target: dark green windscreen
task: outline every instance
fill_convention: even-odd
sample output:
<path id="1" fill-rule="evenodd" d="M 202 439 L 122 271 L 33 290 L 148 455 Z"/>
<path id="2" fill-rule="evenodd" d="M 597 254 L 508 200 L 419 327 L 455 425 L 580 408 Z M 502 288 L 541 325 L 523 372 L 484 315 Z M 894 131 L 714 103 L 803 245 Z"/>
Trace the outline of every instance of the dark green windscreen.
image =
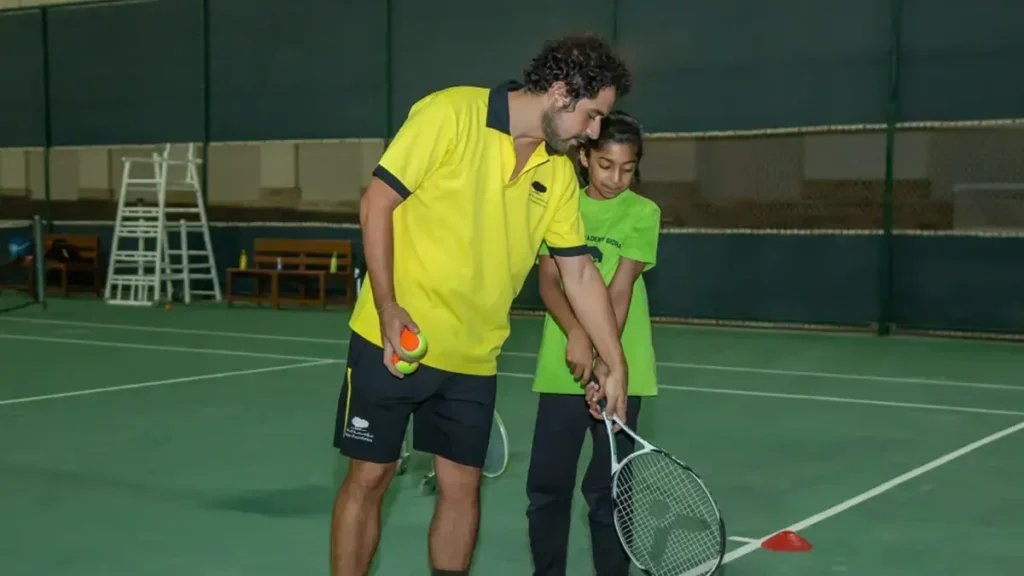
<path id="1" fill-rule="evenodd" d="M 203 61 L 201 0 L 137 0 L 132 1 L 53 7 L 49 9 L 48 46 L 50 58 L 51 112 L 54 145 L 134 144 L 173 141 L 197 141 L 203 139 Z"/>
<path id="2" fill-rule="evenodd" d="M 418 99 L 435 90 L 454 85 L 492 86 L 508 79 L 521 80 L 523 71 L 547 39 L 574 32 L 597 32 L 609 37 L 613 25 L 612 2 L 581 3 L 577 0 L 521 0 L 517 2 L 486 4 L 472 0 L 447 0 L 441 4 L 416 0 L 391 0 L 392 9 L 393 115 L 396 129 L 407 116 L 410 106 Z"/>
<path id="3" fill-rule="evenodd" d="M 379 138 L 398 128 L 414 101 L 437 89 L 462 84 L 487 86 L 518 77 L 545 40 L 572 32 L 597 31 L 615 42 L 634 72 L 634 92 L 617 104 L 641 118 L 648 132 L 728 131 L 884 122 L 889 92 L 892 0 L 841 2 L 801 0 L 710 2 L 663 0 L 580 2 L 576 0 L 526 0 L 483 7 L 475 1 L 207 0 L 210 9 L 208 54 L 204 54 L 203 0 L 130 0 L 47 8 L 53 141 L 54 145 L 105 145 L 202 139 L 207 104 L 213 141 L 324 138 Z M 982 2 L 903 0 L 900 114 L 905 121 L 1024 117 L 1024 34 L 1020 33 L 1024 4 L 1011 0 Z M 0 14 L 0 65 L 9 87 L 0 96 L 6 118 L 0 142 L 12 145 L 42 143 L 41 20 L 36 10 Z M 209 57 L 209 102 L 204 102 L 204 62 Z"/>
<path id="4" fill-rule="evenodd" d="M 0 86 L 0 147 L 41 146 L 45 144 L 45 116 L 42 12 L 38 10 L 0 12 L 0 75 L 4 80 L 4 86 Z"/>
<path id="5" fill-rule="evenodd" d="M 955 1 L 905 0 L 903 26 L 901 76 L 901 118 L 910 121 L 943 120 L 968 120 L 1024 117 L 1024 4 L 1018 0 Z"/>
<path id="6" fill-rule="evenodd" d="M 855 2 L 833 2 L 817 0 L 745 0 L 726 2 L 681 2 L 677 0 L 647 0 L 639 2 L 621 2 L 618 21 L 619 48 L 634 68 L 637 90 L 628 105 L 642 117 L 646 129 L 653 132 L 675 132 L 759 129 L 819 125 L 884 122 L 889 63 L 889 2 L 882 0 L 862 0 Z"/>
<path id="7" fill-rule="evenodd" d="M 386 1 L 296 0 L 215 0 L 210 3 L 211 138 L 217 141 L 316 138 L 385 137 L 387 116 Z"/>

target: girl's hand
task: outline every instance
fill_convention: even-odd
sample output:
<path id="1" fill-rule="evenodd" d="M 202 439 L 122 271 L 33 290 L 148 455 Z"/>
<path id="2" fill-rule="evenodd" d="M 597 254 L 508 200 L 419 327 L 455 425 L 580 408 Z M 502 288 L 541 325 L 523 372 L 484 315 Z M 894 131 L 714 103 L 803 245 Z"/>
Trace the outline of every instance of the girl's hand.
<path id="1" fill-rule="evenodd" d="M 592 381 L 585 387 L 585 399 L 587 403 L 590 414 L 597 420 L 604 420 L 598 402 L 601 396 L 600 391 L 600 386 L 596 381 Z"/>
<path id="2" fill-rule="evenodd" d="M 583 386 L 589 383 L 593 368 L 594 362 L 594 351 L 592 342 L 583 330 L 576 330 L 568 335 L 568 342 L 566 352 L 566 363 L 575 380 L 579 382 Z"/>

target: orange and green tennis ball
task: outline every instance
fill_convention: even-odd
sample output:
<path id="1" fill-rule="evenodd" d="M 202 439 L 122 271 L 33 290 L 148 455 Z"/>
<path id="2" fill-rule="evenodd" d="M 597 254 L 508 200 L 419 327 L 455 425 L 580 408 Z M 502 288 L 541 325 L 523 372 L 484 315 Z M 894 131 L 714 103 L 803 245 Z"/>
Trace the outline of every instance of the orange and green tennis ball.
<path id="1" fill-rule="evenodd" d="M 391 361 L 400 374 L 407 375 L 411 374 L 417 370 L 419 366 L 419 362 L 408 362 L 403 360 L 395 353 L 393 353 Z"/>
<path id="2" fill-rule="evenodd" d="M 423 334 L 416 334 L 407 328 L 403 328 L 400 337 L 400 346 L 407 355 L 417 360 L 421 359 L 427 353 L 427 340 Z"/>

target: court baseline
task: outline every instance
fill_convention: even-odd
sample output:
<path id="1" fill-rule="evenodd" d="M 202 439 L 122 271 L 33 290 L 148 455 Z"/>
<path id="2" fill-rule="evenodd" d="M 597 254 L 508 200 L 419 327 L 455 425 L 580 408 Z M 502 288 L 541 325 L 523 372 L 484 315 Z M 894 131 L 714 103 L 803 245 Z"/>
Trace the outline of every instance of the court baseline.
<path id="1" fill-rule="evenodd" d="M 805 400 L 841 403 L 871 405 L 889 407 L 923 409 L 1010 416 L 1024 416 L 1024 411 L 999 410 L 957 406 L 898 402 L 839 397 L 766 392 L 717 388 L 690 387 L 659 384 L 658 389 L 744 396 L 785 399 Z M 533 374 L 499 372 L 499 376 L 527 379 L 533 379 Z"/>
<path id="2" fill-rule="evenodd" d="M 135 349 L 196 353 L 229 355 L 275 359 L 294 360 L 311 362 L 315 361 L 332 360 L 328 358 L 323 358 L 250 352 L 233 350 L 198 348 L 158 345 L 148 345 L 131 343 L 46 337 L 26 335 L 0 334 L 0 338 L 18 340 L 99 346 Z"/>
<path id="3" fill-rule="evenodd" d="M 0 406 L 29 403 L 47 400 L 105 393 L 124 390 L 145 388 L 172 384 L 249 375 L 336 363 L 344 363 L 339 360 L 323 360 L 319 361 L 243 370 L 213 373 L 200 375 L 114 386 L 35 396 L 0 400 Z"/>
<path id="4" fill-rule="evenodd" d="M 760 374 L 827 379 L 854 380 L 911 384 L 1019 391 L 1024 392 L 1024 386 L 979 382 L 971 382 L 913 377 L 897 377 L 877 375 L 793 370 L 691 363 L 660 362 L 656 365 L 671 368 Z M 99 328 L 107 329 L 170 333 L 175 334 L 288 341 L 341 345 L 348 344 L 348 339 L 334 339 L 288 336 L 222 331 L 215 331 L 88 322 L 29 318 L 7 317 L 0 316 L 0 321 Z M 501 356 L 536 357 L 536 352 L 503 351 Z M 303 359 L 300 357 L 287 357 L 287 359 Z M 237 352 L 243 355 L 252 353 Z"/>
<path id="5" fill-rule="evenodd" d="M 1024 416 L 1024 412 L 998 410 L 946 405 L 938 405 L 883 401 L 840 397 L 807 395 L 718 388 L 707 388 L 661 385 L 661 389 L 783 399 L 792 399 L 905 408 L 938 410 L 996 415 Z M 230 350 L 154 345 L 144 345 L 131 343 L 70 339 L 4 334 L 0 334 L 0 338 L 16 340 L 36 341 L 135 349 L 155 350 L 188 353 L 217 354 L 295 360 L 299 360 L 304 363 L 292 367 L 327 363 L 344 362 L 336 358 L 324 358 L 267 354 Z M 533 379 L 533 374 L 510 372 L 498 372 L 499 376 L 523 379 Z M 267 371 L 272 369 L 261 369 Z"/>

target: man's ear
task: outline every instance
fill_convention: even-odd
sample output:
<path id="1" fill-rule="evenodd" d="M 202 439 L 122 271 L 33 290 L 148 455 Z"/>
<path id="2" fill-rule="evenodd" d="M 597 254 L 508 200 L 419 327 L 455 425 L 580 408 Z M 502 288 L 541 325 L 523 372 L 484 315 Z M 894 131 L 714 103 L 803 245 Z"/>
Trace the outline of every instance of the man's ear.
<path id="1" fill-rule="evenodd" d="M 556 81 L 551 84 L 548 90 L 548 96 L 549 102 L 555 110 L 570 110 L 573 103 L 566 85 L 563 81 Z"/>

